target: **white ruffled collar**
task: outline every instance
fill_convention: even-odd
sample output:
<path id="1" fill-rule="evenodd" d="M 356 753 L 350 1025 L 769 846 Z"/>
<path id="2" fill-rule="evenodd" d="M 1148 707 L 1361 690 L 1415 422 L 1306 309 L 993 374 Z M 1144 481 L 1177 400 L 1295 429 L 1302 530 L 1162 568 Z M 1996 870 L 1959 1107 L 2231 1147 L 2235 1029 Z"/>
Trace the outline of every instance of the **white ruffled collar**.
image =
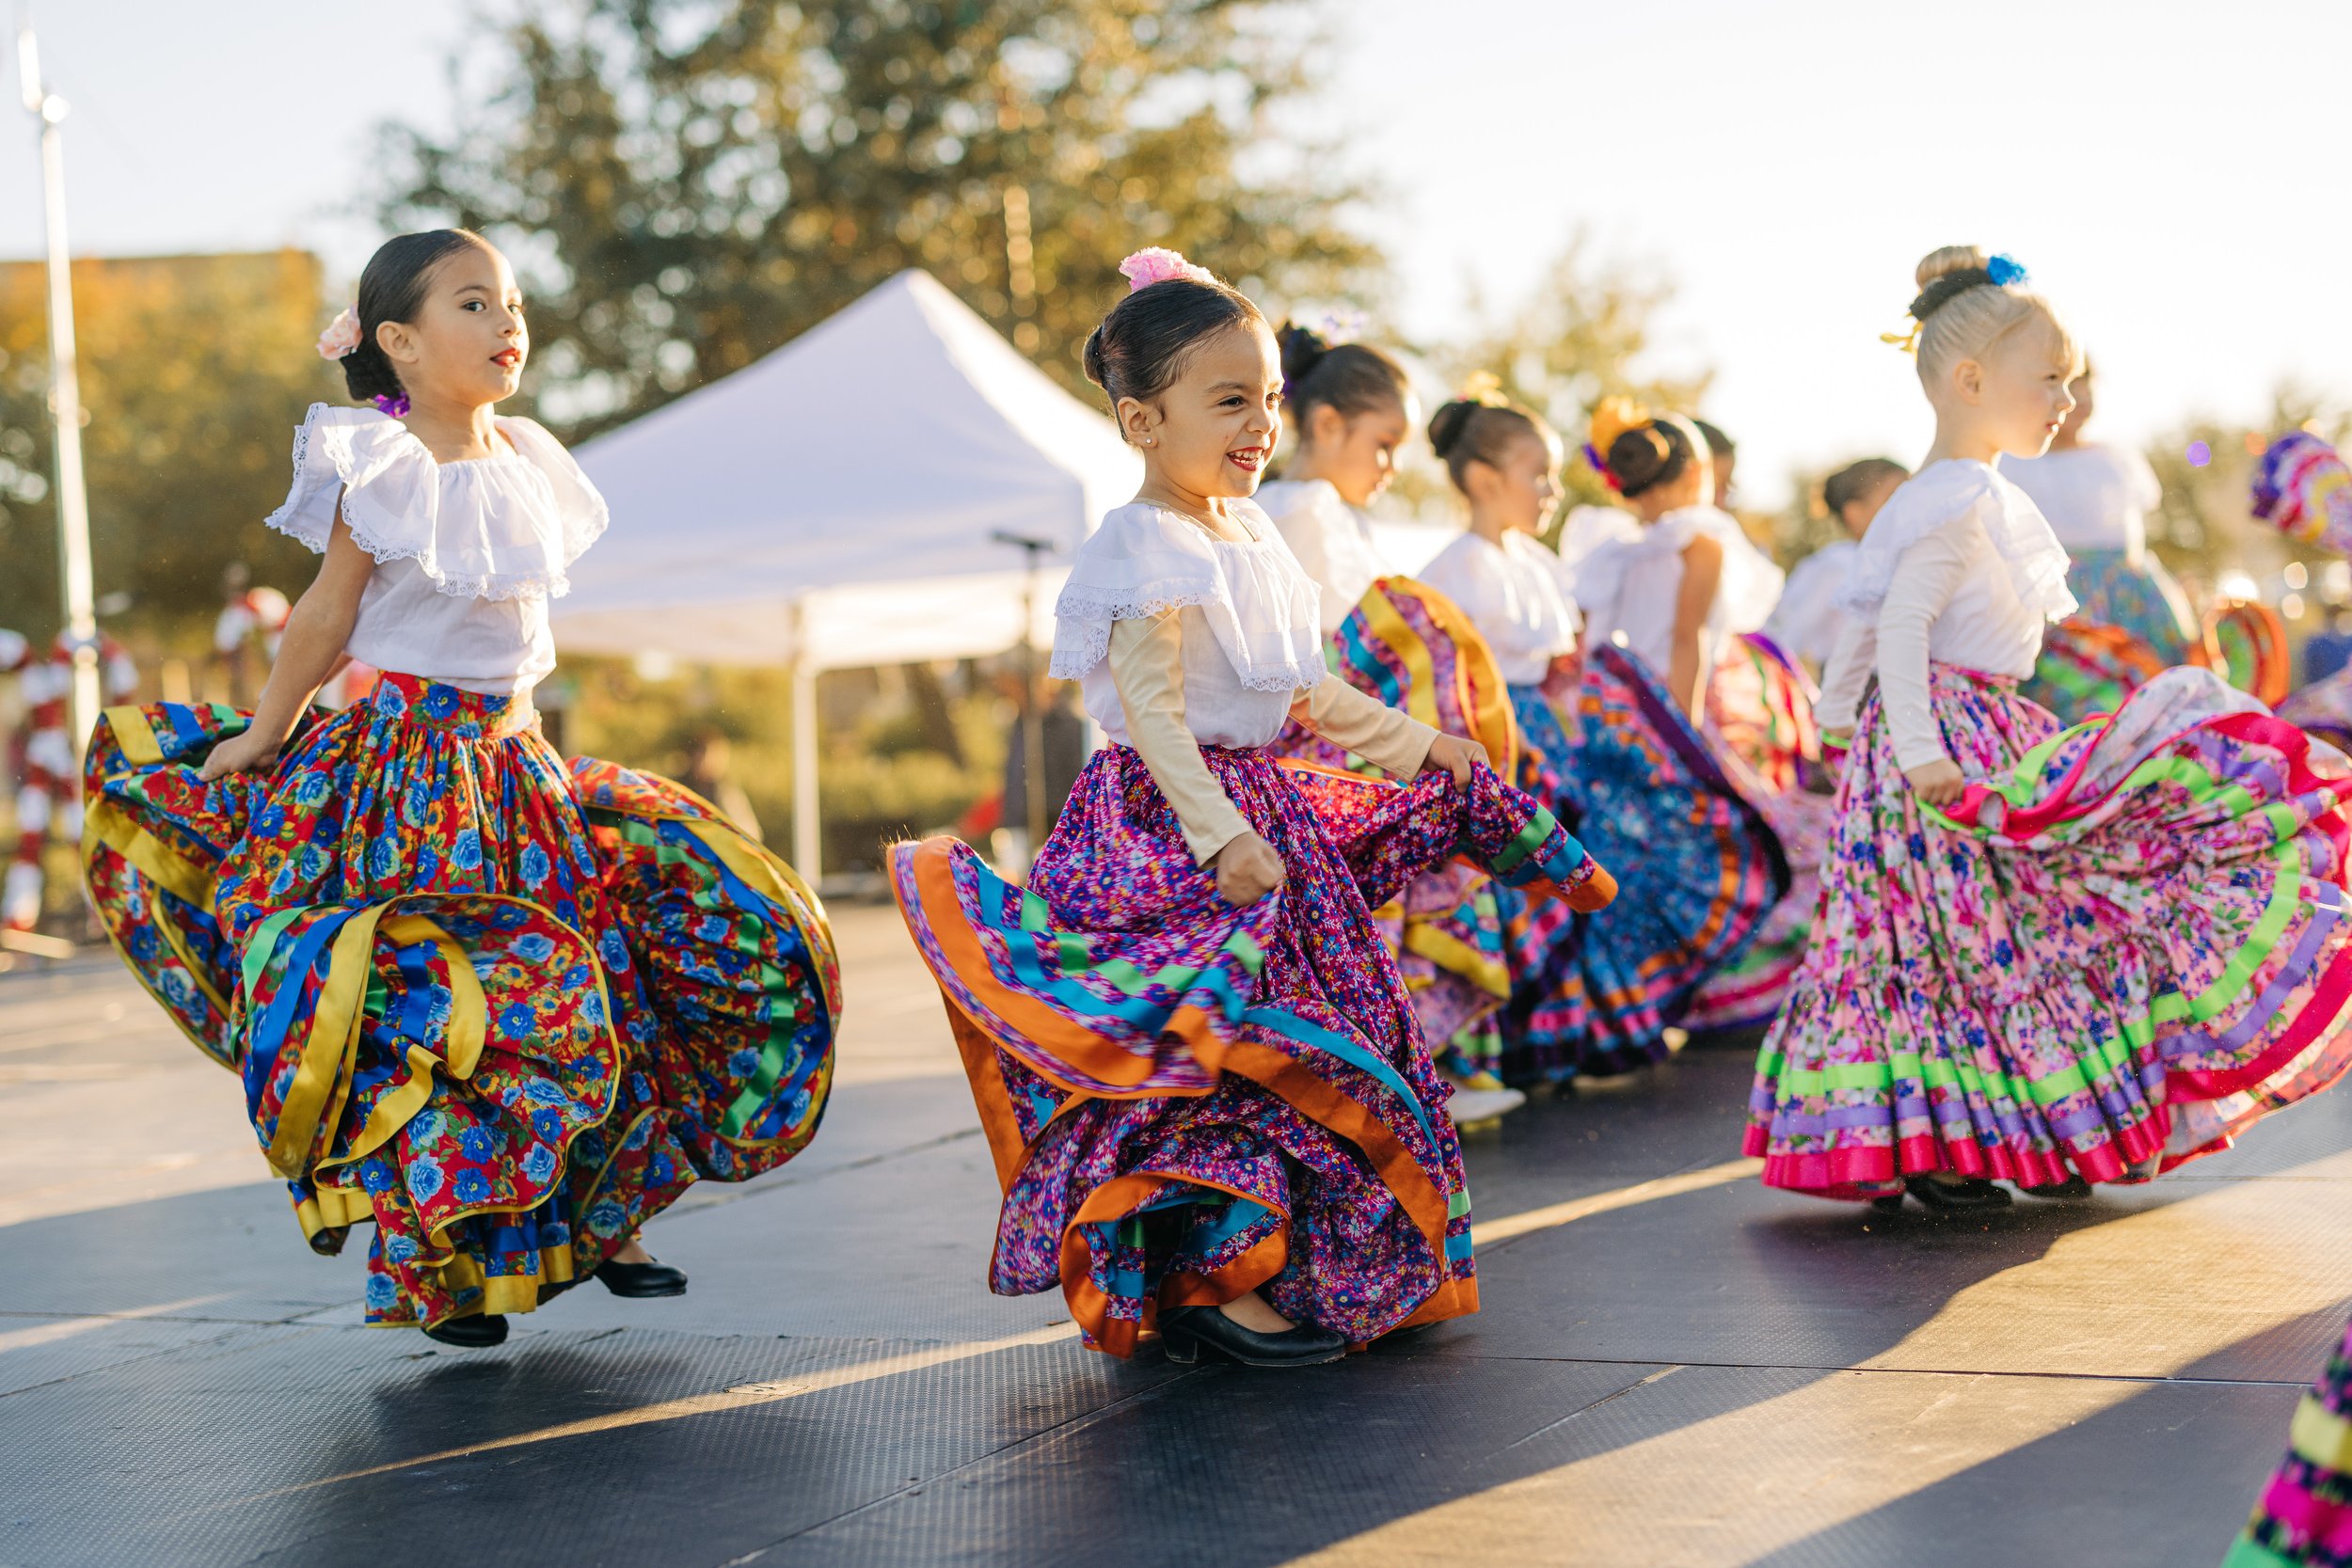
<path id="1" fill-rule="evenodd" d="M 1639 562 L 1680 554 L 1697 537 L 1712 538 L 1723 549 L 1723 562 L 1715 599 L 1707 624 L 1733 633 L 1759 630 L 1776 606 L 1786 584 L 1786 573 L 1750 540 L 1736 517 L 1715 506 L 1693 506 L 1667 512 L 1634 534 L 1620 534 L 1596 546 L 1584 559 L 1575 578 L 1579 602 L 1589 613 L 1623 621 L 1632 607 L 1619 605 L 1631 568 Z"/>
<path id="2" fill-rule="evenodd" d="M 1152 503 L 1135 502 L 1113 510 L 1081 546 L 1057 603 L 1056 639 L 1048 673 L 1058 679 L 1082 679 L 1106 657 L 1112 623 L 1189 607 L 1199 607 L 1244 688 L 1262 691 L 1309 689 L 1325 676 L 1320 588 L 1303 570 L 1265 514 L 1252 501 L 1234 501 L 1232 512 L 1252 536 L 1245 541 L 1217 538 L 1190 518 Z"/>
<path id="3" fill-rule="evenodd" d="M 603 499 L 561 444 L 532 420 L 501 417 L 494 422 L 508 450 L 486 458 L 442 463 L 402 422 L 376 410 L 312 404 L 294 442 L 294 482 L 285 504 L 265 520 L 267 525 L 324 553 L 338 509 L 355 542 L 379 562 L 412 559 L 439 592 L 454 596 L 494 599 L 562 595 L 569 591 L 567 569 L 604 531 L 610 518 Z"/>
<path id="4" fill-rule="evenodd" d="M 1949 523 L 1970 515 L 1978 517 L 2021 603 L 2042 619 L 2056 622 L 2074 612 L 2079 603 L 2065 585 L 2070 558 L 2034 502 L 2020 487 L 1991 466 L 1970 459 L 1945 459 L 1928 467 L 1897 488 L 1869 525 L 1836 601 L 1840 610 L 1866 614 L 1875 612 L 1887 594 L 1898 561 L 1911 545 Z"/>

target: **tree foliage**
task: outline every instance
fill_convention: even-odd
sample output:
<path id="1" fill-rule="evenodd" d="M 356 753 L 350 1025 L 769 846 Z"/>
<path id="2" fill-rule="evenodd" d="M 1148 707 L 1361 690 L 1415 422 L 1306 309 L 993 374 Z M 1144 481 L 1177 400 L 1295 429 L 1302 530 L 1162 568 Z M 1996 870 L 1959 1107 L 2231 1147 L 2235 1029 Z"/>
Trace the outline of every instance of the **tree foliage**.
<path id="1" fill-rule="evenodd" d="M 1374 274 L 1375 255 L 1343 221 L 1358 190 L 1312 148 L 1263 134 L 1276 110 L 1304 88 L 1310 38 L 1295 1 L 1248 7 L 1210 0 L 516 0 L 473 115 L 445 139 L 412 127 L 388 127 L 383 218 L 398 229 L 453 222 L 482 229 L 511 247 L 532 290 L 542 416 L 577 435 L 612 423 L 751 362 L 908 266 L 928 268 L 1067 385 L 1083 388 L 1076 351 L 1118 289 L 1117 261 L 1142 245 L 1174 245 L 1248 288 L 1320 297 L 1348 295 Z"/>
<path id="2" fill-rule="evenodd" d="M 1486 321 L 1454 359 L 1463 375 L 1483 371 L 1499 377 L 1507 395 L 1541 413 L 1559 430 L 1571 456 L 1564 473 L 1570 503 L 1612 504 L 1615 498 L 1590 466 L 1578 457 L 1591 409 L 1607 395 L 1632 396 L 1658 412 L 1696 413 L 1710 379 L 1708 372 L 1681 376 L 1657 373 L 1651 364 L 1658 312 L 1673 299 L 1673 282 L 1664 274 L 1601 254 L 1589 233 L 1580 232 L 1571 239 L 1534 290 L 1515 309 Z"/>
<path id="3" fill-rule="evenodd" d="M 72 264 L 93 563 L 98 594 L 128 608 L 107 624 L 183 625 L 217 608 L 220 571 L 233 560 L 249 562 L 258 579 L 298 591 L 312 571 L 310 552 L 260 526 L 286 493 L 292 436 L 310 402 L 341 393 L 312 347 L 321 320 L 321 266 L 308 252 L 78 261 Z M 0 625 L 46 638 L 59 623 L 44 268 L 24 262 L 0 267 Z"/>

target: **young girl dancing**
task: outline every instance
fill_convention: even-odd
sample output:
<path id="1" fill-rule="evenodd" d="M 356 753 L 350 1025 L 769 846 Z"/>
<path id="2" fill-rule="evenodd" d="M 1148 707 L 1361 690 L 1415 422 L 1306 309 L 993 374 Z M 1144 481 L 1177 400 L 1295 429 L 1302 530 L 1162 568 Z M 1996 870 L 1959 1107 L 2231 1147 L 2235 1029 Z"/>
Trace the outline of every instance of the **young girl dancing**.
<path id="1" fill-rule="evenodd" d="M 1085 363 L 1146 466 L 1143 487 L 1082 546 L 1059 601 L 1053 673 L 1076 680 L 1111 743 L 1092 758 L 1024 888 L 1003 882 L 963 846 L 939 838 L 893 849 L 893 883 L 910 929 L 942 988 L 1005 1191 L 991 1287 L 1007 1295 L 1060 1288 L 1090 1344 L 1124 1355 L 1155 1325 L 1174 1359 L 1213 1353 L 1261 1367 L 1319 1363 L 1397 1328 L 1476 1310 L 1466 1190 L 1444 1089 L 1370 912 L 1422 869 L 1470 853 L 1506 879 L 1597 908 L 1614 886 L 1543 810 L 1496 781 L 1475 743 L 1438 733 L 1325 675 L 1317 592 L 1249 497 L 1277 441 L 1282 384 L 1274 336 L 1251 301 L 1182 258 L 1154 249 L 1121 265 L 1134 286 L 1089 340 Z M 1278 767 L 1266 749 L 1292 718 L 1411 784 Z"/>
<path id="2" fill-rule="evenodd" d="M 1577 826 L 1597 855 L 1626 878 L 1627 895 L 1602 919 L 1581 919 L 1552 907 L 1512 920 L 1513 995 L 1506 1026 L 1506 1077 L 1529 1081 L 1624 1072 L 1661 1057 L 1701 983 L 1738 958 L 1786 888 L 1786 870 L 1769 829 L 1732 786 L 1687 717 L 1648 670 L 1614 643 L 1589 639 L 1580 659 L 1572 584 L 1538 536 L 1559 497 L 1560 442 L 1536 416 L 1480 393 L 1446 404 L 1431 420 L 1430 439 L 1470 508 L 1469 527 L 1421 572 L 1421 579 L 1461 609 L 1499 661 L 1521 743 L 1519 781 Z"/>
<path id="3" fill-rule="evenodd" d="M 2064 552 L 2031 501 L 1994 467 L 2000 456 L 2039 453 L 2064 419 L 2080 360 L 2063 325 L 2010 259 L 1948 246 L 1919 263 L 1912 341 L 1938 431 L 1927 461 L 1872 521 L 1842 597 L 1853 619 L 1833 657 L 1820 711 L 1825 728 L 1852 731 L 1820 915 L 1791 995 L 1762 1051 L 1746 1143 L 1771 1184 L 1834 1197 L 1918 1198 L 1933 1209 L 1977 1209 L 2009 1202 L 1995 1177 L 2053 1196 L 2081 1194 L 2086 1182 L 2135 1180 L 2218 1148 L 2262 1115 L 2334 1083 L 2352 1050 L 2338 1023 L 2352 984 L 2343 884 L 2352 780 L 2316 775 L 2304 735 L 2199 669 L 2169 670 L 2134 694 L 2110 721 L 2066 732 L 2014 689 L 2033 671 L 2044 625 L 2072 611 Z"/>
<path id="4" fill-rule="evenodd" d="M 1715 445 L 1694 422 L 1674 416 L 1654 419 L 1629 400 L 1610 398 L 1595 410 L 1586 455 L 1637 515 L 1640 534 L 1596 549 L 1579 571 L 1579 594 L 1590 641 L 1613 641 L 1660 675 L 1709 743 L 1728 781 L 1771 826 L 1786 861 L 1790 881 L 1753 946 L 1702 985 L 1682 1021 L 1692 1030 L 1756 1030 L 1772 1021 L 1801 954 L 1815 898 L 1819 863 L 1829 832 L 1830 801 L 1805 789 L 1807 766 L 1820 763 L 1808 679 L 1778 648 L 1757 635 L 1780 597 L 1784 576 L 1715 500 Z"/>
<path id="5" fill-rule="evenodd" d="M 1384 569 L 1363 510 L 1387 489 L 1395 475 L 1395 455 L 1418 420 L 1417 404 L 1406 372 L 1393 357 L 1373 345 L 1356 342 L 1328 343 L 1322 334 L 1293 322 L 1277 333 L 1283 376 L 1283 413 L 1297 444 L 1280 480 L 1263 484 L 1256 498 L 1309 578 L 1319 586 L 1322 629 L 1333 633 Z"/>
<path id="6" fill-rule="evenodd" d="M 89 891 L 125 959 L 199 1046 L 242 1076 L 255 1131 L 315 1250 L 339 1251 L 351 1226 L 373 1219 L 366 1318 L 462 1346 L 497 1345 L 516 1313 L 593 1275 L 623 1296 L 678 1295 L 687 1282 L 638 1244 L 638 1229 L 699 1177 L 739 1181 L 784 1163 L 811 1138 L 827 1097 L 839 991 L 822 909 L 790 871 L 707 803 L 668 782 L 582 758 L 566 768 L 540 736 L 531 690 L 554 666 L 546 603 L 607 525 L 605 503 L 561 446 L 533 421 L 493 414 L 516 390 L 530 349 L 521 299 L 504 257 L 474 233 L 441 230 L 389 240 L 364 269 L 357 302 L 320 341 L 367 410 L 313 405 L 295 441 L 294 488 L 268 524 L 324 555 L 318 577 L 294 610 L 256 713 L 172 704 L 106 710 L 87 763 Z M 347 656 L 387 671 L 369 700 L 315 722 L 305 706 Z"/>
<path id="7" fill-rule="evenodd" d="M 1327 662 L 1344 679 L 1385 699 L 1394 654 L 1385 634 L 1405 629 L 1403 621 L 1385 615 L 1375 625 L 1342 630 L 1385 572 L 1363 511 L 1395 476 L 1395 454 L 1418 419 L 1418 404 L 1405 371 L 1392 356 L 1369 343 L 1327 341 L 1323 334 L 1294 323 L 1279 329 L 1285 421 L 1295 433 L 1296 447 L 1281 479 L 1263 484 L 1255 498 L 1320 594 Z M 1405 978 L 1427 1040 L 1453 1092 L 1448 1108 L 1458 1127 L 1487 1123 L 1525 1103 L 1525 1095 L 1496 1076 L 1502 1052 L 1499 1014 L 1509 994 L 1502 914 L 1491 879 L 1471 866 L 1456 863 L 1415 879 L 1375 916 Z M 1406 709 L 1419 720 L 1481 738 L 1498 768 L 1509 746 L 1455 706 L 1422 702 Z M 1285 729 L 1281 751 L 1338 768 L 1351 765 L 1344 752 L 1294 725 Z M 1411 596 L 1411 587 L 1394 582 L 1395 595 Z"/>

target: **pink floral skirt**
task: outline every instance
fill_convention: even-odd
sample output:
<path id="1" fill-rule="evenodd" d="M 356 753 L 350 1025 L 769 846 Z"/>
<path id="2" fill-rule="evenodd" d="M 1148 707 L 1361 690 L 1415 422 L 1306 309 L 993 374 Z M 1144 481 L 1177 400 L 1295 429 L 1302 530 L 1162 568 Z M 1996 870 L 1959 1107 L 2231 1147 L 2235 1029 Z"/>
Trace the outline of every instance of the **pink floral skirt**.
<path id="1" fill-rule="evenodd" d="M 1948 815 L 1920 806 L 1897 761 L 1878 697 L 1866 703 L 1841 787 L 1819 917 L 1787 1005 L 1761 1052 L 1744 1147 L 1766 1160 L 1765 1181 L 1834 1198 L 1876 1196 L 1909 1175 L 1943 1170 L 2031 1183 L 2128 1180 L 2222 1148 L 2253 1119 L 2333 1084 L 2352 1058 L 2352 1039 L 2338 1026 L 2352 989 L 2352 932 L 2344 888 L 2351 782 L 2298 731 L 2201 670 L 2169 670 L 2134 694 L 2113 718 L 2067 731 L 2007 683 L 1939 664 L 1931 672 L 1932 703 L 1946 748 L 1971 783 Z"/>

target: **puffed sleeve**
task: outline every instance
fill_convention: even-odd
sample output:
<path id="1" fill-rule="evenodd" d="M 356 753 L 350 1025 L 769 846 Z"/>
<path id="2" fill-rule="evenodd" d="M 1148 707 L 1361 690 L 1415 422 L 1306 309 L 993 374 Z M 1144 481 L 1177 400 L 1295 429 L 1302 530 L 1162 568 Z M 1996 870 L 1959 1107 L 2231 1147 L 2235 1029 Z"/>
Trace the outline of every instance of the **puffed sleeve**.
<path id="1" fill-rule="evenodd" d="M 1118 619 L 1109 628 L 1107 657 L 1125 718 L 1130 742 L 1177 816 L 1197 864 L 1207 865 L 1228 843 L 1255 830 L 1224 792 L 1201 756 L 1200 745 L 1187 725 L 1182 660 L 1183 628 L 1180 610 L 1167 610 L 1152 615 Z"/>

